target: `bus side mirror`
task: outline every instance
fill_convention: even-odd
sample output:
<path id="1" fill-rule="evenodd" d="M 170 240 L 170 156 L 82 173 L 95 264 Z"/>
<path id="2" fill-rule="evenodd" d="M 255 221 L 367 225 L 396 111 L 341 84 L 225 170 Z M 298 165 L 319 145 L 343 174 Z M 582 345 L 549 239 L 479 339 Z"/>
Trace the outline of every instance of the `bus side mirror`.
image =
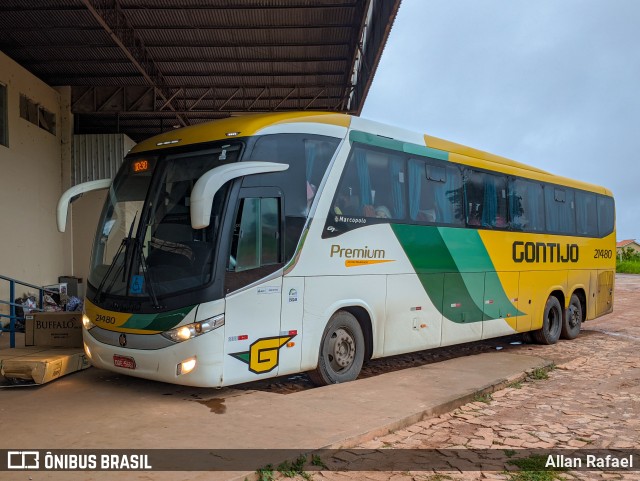
<path id="1" fill-rule="evenodd" d="M 191 193 L 190 204 L 190 208 L 191 224 L 193 229 L 201 229 L 209 226 L 213 200 L 218 190 L 228 181 L 242 176 L 287 170 L 290 165 L 278 163 L 253 161 L 249 161 L 222 165 L 210 170 L 204 174 L 197 180 Z"/>
<path id="2" fill-rule="evenodd" d="M 60 233 L 65 232 L 69 204 L 84 193 L 96 190 L 108 189 L 113 181 L 110 179 L 100 179 L 102 180 L 91 181 L 76 185 L 72 187 L 63 193 L 58 202 L 57 209 L 57 227 Z"/>

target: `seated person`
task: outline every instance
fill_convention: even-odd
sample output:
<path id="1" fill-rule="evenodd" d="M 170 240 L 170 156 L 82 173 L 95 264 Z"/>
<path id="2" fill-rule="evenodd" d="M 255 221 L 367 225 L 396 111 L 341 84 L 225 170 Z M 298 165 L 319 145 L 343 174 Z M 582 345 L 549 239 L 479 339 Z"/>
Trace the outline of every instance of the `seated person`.
<path id="1" fill-rule="evenodd" d="M 303 215 L 308 215 L 309 211 L 314 199 L 317 189 L 317 187 L 313 184 L 312 184 L 307 181 L 306 184 L 306 198 L 307 202 L 305 212 L 304 210 Z"/>
<path id="2" fill-rule="evenodd" d="M 382 205 L 381 205 L 375 208 L 375 217 L 379 218 L 383 218 L 390 219 L 392 218 L 391 214 L 389 210 L 386 206 Z"/>
<path id="3" fill-rule="evenodd" d="M 431 209 L 419 210 L 418 215 L 418 220 L 426 222 L 435 222 L 436 220 L 436 213 L 435 209 Z"/>
<path id="4" fill-rule="evenodd" d="M 334 205 L 334 213 L 340 215 L 347 215 L 358 216 L 362 215 L 362 209 L 360 206 L 359 196 L 355 195 L 350 195 L 346 192 L 341 192 L 338 196 Z"/>

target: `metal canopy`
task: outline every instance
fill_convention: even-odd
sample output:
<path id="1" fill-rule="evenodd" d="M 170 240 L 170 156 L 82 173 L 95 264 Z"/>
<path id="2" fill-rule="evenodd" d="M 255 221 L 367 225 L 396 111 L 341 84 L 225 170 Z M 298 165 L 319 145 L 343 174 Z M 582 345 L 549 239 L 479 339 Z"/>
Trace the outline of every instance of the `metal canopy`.
<path id="1" fill-rule="evenodd" d="M 0 1 L 0 50 L 50 85 L 71 85 L 76 133 L 104 133 L 123 132 L 137 140 L 178 127 L 251 112 L 294 110 L 329 110 L 359 115 L 401 0 L 6 0 Z"/>

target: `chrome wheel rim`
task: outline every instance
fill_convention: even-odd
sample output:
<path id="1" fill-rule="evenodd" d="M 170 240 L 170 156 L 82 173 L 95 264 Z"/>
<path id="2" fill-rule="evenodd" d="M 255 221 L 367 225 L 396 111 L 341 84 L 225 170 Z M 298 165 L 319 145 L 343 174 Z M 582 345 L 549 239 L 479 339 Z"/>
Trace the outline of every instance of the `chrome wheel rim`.
<path id="1" fill-rule="evenodd" d="M 334 372 L 338 372 L 347 369 L 352 365 L 355 358 L 355 341 L 353 336 L 350 332 L 343 328 L 338 328 L 330 334 L 328 341 L 327 357 L 330 365 Z"/>

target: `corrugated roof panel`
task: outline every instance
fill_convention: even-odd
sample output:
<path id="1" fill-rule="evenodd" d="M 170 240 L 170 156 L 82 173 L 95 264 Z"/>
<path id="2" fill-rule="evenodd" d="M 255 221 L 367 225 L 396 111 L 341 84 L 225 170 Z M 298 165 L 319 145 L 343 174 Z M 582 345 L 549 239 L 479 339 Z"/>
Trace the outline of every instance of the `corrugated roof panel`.
<path id="1" fill-rule="evenodd" d="M 177 29 L 165 30 L 158 29 L 150 30 L 138 30 L 139 35 L 147 46 L 186 46 L 193 45 L 214 46 L 218 45 L 225 46 L 238 46 L 285 45 L 292 44 L 297 45 L 309 43 L 318 44 L 325 42 L 330 39 L 329 43 L 338 43 L 349 42 L 353 36 L 352 28 L 314 28 L 310 29 L 296 28 L 297 29 L 264 30 L 260 29 L 220 30 Z"/>
<path id="2" fill-rule="evenodd" d="M 257 47 L 251 48 L 235 46 L 224 47 L 220 46 L 206 46 L 196 47 L 192 46 L 170 47 L 148 47 L 148 51 L 156 61 L 171 61 L 176 59 L 185 60 L 202 59 L 251 60 L 268 61 L 272 59 L 285 60 L 310 58 L 317 59 L 346 60 L 351 61 L 348 44 L 338 45 L 301 45 L 266 47 Z"/>
<path id="3" fill-rule="evenodd" d="M 311 75 L 303 76 L 301 75 L 284 77 L 275 75 L 264 75 L 258 76 L 254 75 L 234 76 L 193 76 L 165 75 L 165 79 L 169 85 L 174 86 L 188 85 L 195 86 L 230 86 L 261 87 L 265 85 L 302 85 L 300 86 L 311 85 L 318 86 L 343 84 L 344 76 L 330 75 Z"/>
<path id="4" fill-rule="evenodd" d="M 43 30 L 23 31 L 17 30 L 7 33 L 11 39 L 11 43 L 26 47 L 32 46 L 35 50 L 41 46 L 57 46 L 61 48 L 69 48 L 77 46 L 90 46 L 113 45 L 113 41 L 104 30 L 65 30 L 64 35 L 52 30 L 41 29 Z"/>
<path id="5" fill-rule="evenodd" d="M 115 46 L 111 47 L 102 47 L 98 48 L 83 46 L 75 46 L 72 48 L 64 48 L 54 45 L 44 45 L 37 48 L 21 47 L 12 47 L 12 51 L 18 58 L 28 56 L 32 59 L 22 65 L 28 65 L 34 61 L 45 63 L 70 61 L 76 63 L 83 63 L 100 62 L 106 60 L 130 61 L 119 47 Z"/>
<path id="6" fill-rule="evenodd" d="M 225 102 L 224 108 L 233 111 L 309 108 L 334 110 L 350 87 L 351 69 L 368 0 L 144 0 L 117 0 L 119 12 L 135 30 L 129 31 L 119 26 L 111 25 L 125 45 L 132 45 L 131 34 L 144 42 L 145 50 L 161 74 L 150 68 L 136 50 L 130 50 L 152 77 L 163 80 L 173 88 L 183 88 L 173 103 L 184 109 L 194 107 L 187 117 L 220 117 L 230 114 L 216 110 Z M 82 0 L 0 0 L 0 49 L 49 84 L 77 86 L 76 97 L 95 87 L 97 98 L 109 98 L 113 87 L 123 87 L 123 101 L 109 103 L 110 115 L 87 114 L 96 107 L 89 102 L 82 102 L 83 113 L 76 112 L 79 127 L 91 132 L 114 128 L 131 129 L 136 139 L 167 129 L 177 121 L 171 112 L 152 113 L 148 111 L 155 102 L 147 88 L 148 83 L 128 56 L 85 6 Z M 361 70 L 349 110 L 358 111 L 361 107 L 400 0 L 376 0 L 371 2 L 374 20 L 370 30 L 375 31 L 366 51 L 370 71 Z M 120 106 L 127 110 L 132 102 L 134 109 L 147 110 L 143 112 L 121 113 L 121 123 L 116 122 L 115 113 Z M 106 13 L 112 2 L 94 2 L 100 13 Z M 105 14 L 104 21 L 114 23 L 114 16 Z M 155 99 L 156 109 L 165 102 Z"/>
<path id="7" fill-rule="evenodd" d="M 96 77 L 105 75 L 129 77 L 134 76 L 139 76 L 140 72 L 130 63 L 120 63 L 116 64 L 103 62 L 81 63 L 74 63 L 57 62 L 53 63 L 40 64 L 36 67 L 38 71 L 48 76 L 75 78 L 79 76 L 92 77 Z"/>
<path id="8" fill-rule="evenodd" d="M 1 6 L 3 11 L 14 9 L 22 10 L 26 9 L 30 11 L 38 10 L 42 10 L 46 11 L 63 9 L 84 8 L 84 6 L 80 0 L 57 0 L 52 4 L 52 0 L 3 0 Z"/>
<path id="9" fill-rule="evenodd" d="M 32 29 L 36 28 L 49 29 L 58 29 L 63 28 L 71 30 L 81 28 L 92 28 L 98 30 L 102 30 L 88 10 L 45 10 L 13 11 L 4 11 L 0 10 L 0 28 L 5 29 Z"/>
<path id="10" fill-rule="evenodd" d="M 362 0 L 246 0 L 241 3 L 236 0 L 216 0 L 215 6 L 221 8 L 257 8 L 261 9 L 266 8 L 283 8 L 304 7 L 315 8 L 330 5 L 342 5 L 349 6 Z M 120 5 L 124 8 L 138 7 L 143 6 L 149 8 L 200 8 L 213 5 L 211 1 L 203 0 L 119 0 Z M 41 2 L 44 0 L 37 0 Z"/>
<path id="11" fill-rule="evenodd" d="M 355 20 L 355 7 L 328 7 L 326 8 L 290 8 L 285 10 L 264 8 L 256 9 L 227 9 L 213 8 L 170 10 L 129 9 L 124 12 L 134 28 L 143 28 L 163 26 L 190 28 L 226 29 L 231 28 L 244 28 L 249 25 L 258 26 L 264 28 L 298 27 L 302 26 L 311 27 L 322 25 L 327 26 L 346 26 L 359 28 Z"/>
<path id="12" fill-rule="evenodd" d="M 288 62 L 252 62 L 248 63 L 229 61 L 223 62 L 156 62 L 157 67 L 164 72 L 169 72 L 173 75 L 250 75 L 254 74 L 265 75 L 291 75 L 344 74 L 349 65 L 347 61 L 340 62 L 330 61 L 316 61 L 310 62 L 306 61 Z"/>

